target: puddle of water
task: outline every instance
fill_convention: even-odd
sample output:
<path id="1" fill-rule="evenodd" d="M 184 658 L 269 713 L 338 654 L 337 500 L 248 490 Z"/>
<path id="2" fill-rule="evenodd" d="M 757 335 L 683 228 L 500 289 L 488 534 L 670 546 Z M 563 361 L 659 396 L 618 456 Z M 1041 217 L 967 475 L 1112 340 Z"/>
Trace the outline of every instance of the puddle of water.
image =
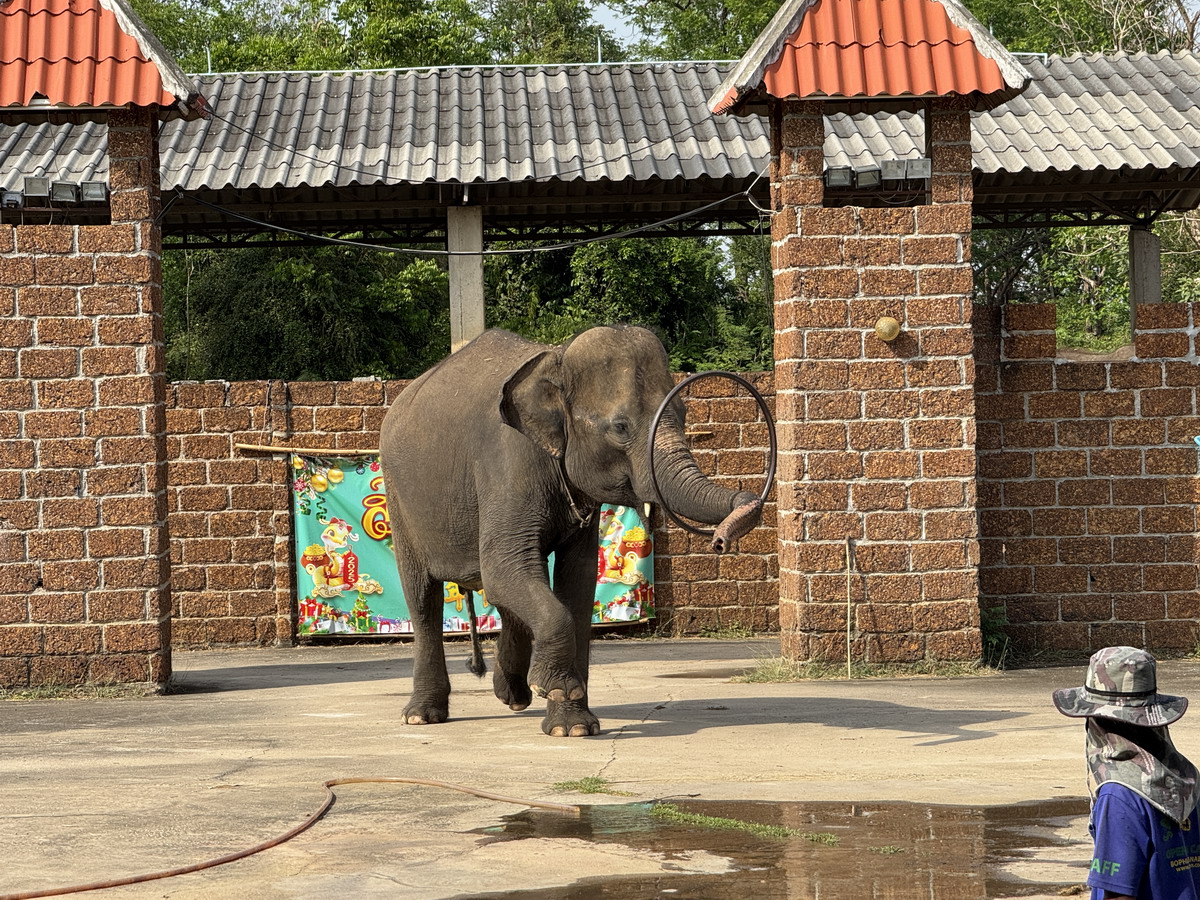
<path id="1" fill-rule="evenodd" d="M 753 667 L 739 666 L 738 667 L 720 668 L 670 673 L 660 673 L 654 677 L 672 679 L 714 679 L 724 681 L 728 681 L 733 678 L 747 673 Z"/>
<path id="2" fill-rule="evenodd" d="M 681 871 L 638 877 L 584 879 L 566 887 L 471 896 L 515 900 L 643 900 L 650 898 L 701 898 L 705 900 L 885 900 L 978 900 L 1056 895 L 1085 881 L 1091 845 L 1086 832 L 1087 799 L 1063 798 L 1004 807 L 933 806 L 899 803 L 799 803 L 672 801 L 683 811 L 837 836 L 835 846 L 800 838 L 774 839 L 741 831 L 677 824 L 649 815 L 650 803 L 589 806 L 578 819 L 534 809 L 506 817 L 502 825 L 480 830 L 484 842 L 569 838 L 648 851 Z M 688 858 L 700 850 L 728 859 L 730 872 L 722 874 L 688 874 Z"/>

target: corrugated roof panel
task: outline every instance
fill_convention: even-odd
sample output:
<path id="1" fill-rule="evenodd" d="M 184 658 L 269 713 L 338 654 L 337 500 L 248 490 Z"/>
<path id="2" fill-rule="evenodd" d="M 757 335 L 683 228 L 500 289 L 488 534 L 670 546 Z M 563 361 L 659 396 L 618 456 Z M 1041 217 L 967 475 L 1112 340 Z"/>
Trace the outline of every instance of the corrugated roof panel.
<path id="1" fill-rule="evenodd" d="M 514 182 L 555 178 L 566 181 L 750 177 L 766 168 L 770 144 L 761 118 L 712 117 L 706 101 L 730 67 L 713 63 L 615 65 L 200 76 L 199 86 L 210 99 L 215 118 L 164 124 L 161 140 L 163 190 L 421 183 Z M 1140 55 L 1055 58 L 1027 63 L 1034 77 L 1026 93 L 989 112 L 973 114 L 974 169 L 982 175 L 1195 166 L 1200 159 L 1200 55 Z M 0 128 L 0 185 L 22 173 L 91 178 L 106 175 L 103 129 L 45 125 Z M 829 164 L 857 164 L 924 153 L 924 125 L 920 115 L 907 113 L 829 117 L 825 150 Z M 1088 86 L 1103 88 L 1104 94 L 1088 94 Z"/>
<path id="2" fill-rule="evenodd" d="M 127 105 L 173 107 L 178 103 L 193 103 L 192 113 L 198 111 L 196 92 L 155 38 L 148 32 L 123 0 L 8 0 L 0 6 L 0 107 L 26 108 L 36 101 L 64 107 L 121 106 Z"/>
<path id="3" fill-rule="evenodd" d="M 734 70 L 712 95 L 709 103 L 714 113 L 745 112 L 747 103 L 764 95 L 778 99 L 884 99 L 947 96 L 971 96 L 980 106 L 990 106 L 1022 90 L 1029 75 L 957 0 L 786 0 Z"/>

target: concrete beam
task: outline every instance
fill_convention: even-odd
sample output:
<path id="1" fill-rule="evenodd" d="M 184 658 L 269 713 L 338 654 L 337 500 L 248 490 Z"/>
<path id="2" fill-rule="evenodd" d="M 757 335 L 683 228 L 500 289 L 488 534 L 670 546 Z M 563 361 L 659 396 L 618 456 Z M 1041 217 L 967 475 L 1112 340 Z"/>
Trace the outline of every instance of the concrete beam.
<path id="1" fill-rule="evenodd" d="M 1147 228 L 1129 227 L 1129 252 L 1130 298 L 1131 305 L 1162 302 L 1161 281 L 1161 249 L 1159 237 Z"/>
<path id="2" fill-rule="evenodd" d="M 483 227 L 482 208 L 477 206 L 454 206 L 447 209 L 447 246 L 450 253 L 468 252 L 476 255 L 449 256 L 449 281 L 451 324 L 451 352 L 456 351 L 485 330 L 484 277 L 483 256 L 479 255 L 483 248 Z"/>

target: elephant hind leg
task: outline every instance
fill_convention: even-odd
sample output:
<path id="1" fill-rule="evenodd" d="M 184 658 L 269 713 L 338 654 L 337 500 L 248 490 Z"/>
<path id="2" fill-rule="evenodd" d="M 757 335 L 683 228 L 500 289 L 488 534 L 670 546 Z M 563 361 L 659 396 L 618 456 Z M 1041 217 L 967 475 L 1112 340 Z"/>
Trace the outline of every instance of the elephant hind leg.
<path id="1" fill-rule="evenodd" d="M 412 618 L 414 643 L 414 669 L 412 694 L 403 712 L 404 722 L 410 725 L 436 724 L 448 720 L 450 686 L 444 654 L 442 613 L 443 605 L 442 583 L 432 580 L 426 573 L 420 576 L 405 574 L 402 579 Z"/>
<path id="2" fill-rule="evenodd" d="M 501 608 L 500 612 L 503 623 L 497 642 L 495 670 L 493 674 L 493 685 L 495 696 L 515 712 L 526 709 L 532 701 L 532 693 L 527 678 L 532 652 L 532 638 L 527 626 L 510 611 Z"/>

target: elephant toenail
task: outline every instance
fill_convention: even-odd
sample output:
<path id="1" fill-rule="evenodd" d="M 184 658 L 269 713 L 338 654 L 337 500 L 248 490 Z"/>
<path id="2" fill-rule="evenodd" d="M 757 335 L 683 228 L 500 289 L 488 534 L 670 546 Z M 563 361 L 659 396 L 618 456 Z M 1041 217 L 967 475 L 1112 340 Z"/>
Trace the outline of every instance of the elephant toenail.
<path id="1" fill-rule="evenodd" d="M 554 726 L 551 730 L 550 735 L 557 737 L 562 737 L 566 736 L 566 732 L 563 726 Z"/>
<path id="2" fill-rule="evenodd" d="M 521 711 L 527 708 L 530 705 L 527 703 L 513 703 L 509 704 L 510 711 Z"/>
<path id="3" fill-rule="evenodd" d="M 589 728 L 586 726 L 581 724 L 573 725 L 570 731 L 570 736 L 573 737 L 589 736 L 590 732 Z"/>
<path id="4" fill-rule="evenodd" d="M 585 690 L 581 687 L 576 687 L 570 692 L 569 699 L 573 701 L 582 699 L 585 695 Z"/>
<path id="5" fill-rule="evenodd" d="M 563 702 L 566 698 L 566 694 L 560 689 L 555 689 L 548 694 L 548 699 L 557 702 Z"/>

